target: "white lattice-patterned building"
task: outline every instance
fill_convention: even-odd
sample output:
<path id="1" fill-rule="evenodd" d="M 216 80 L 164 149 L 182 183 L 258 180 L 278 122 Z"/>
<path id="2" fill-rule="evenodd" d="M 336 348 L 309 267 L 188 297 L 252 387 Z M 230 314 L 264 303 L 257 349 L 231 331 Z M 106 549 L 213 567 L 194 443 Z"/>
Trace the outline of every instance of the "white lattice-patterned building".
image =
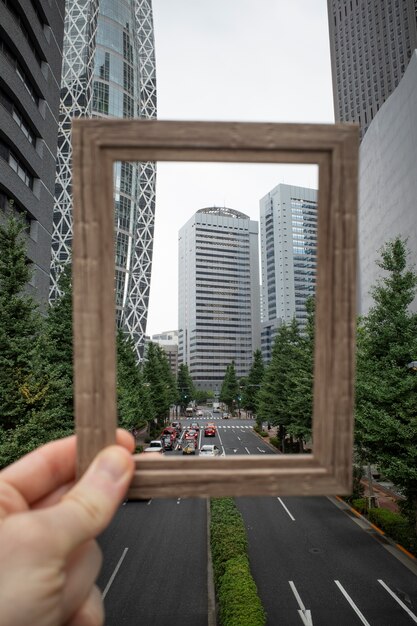
<path id="1" fill-rule="evenodd" d="M 71 118 L 82 116 L 93 117 L 156 118 L 156 78 L 152 10 L 151 0 L 67 0 L 65 24 L 63 70 L 62 74 L 60 120 L 52 247 L 51 300 L 57 296 L 57 280 L 61 267 L 70 261 L 72 238 L 71 139 Z M 147 318 L 151 273 L 154 222 L 156 167 L 154 163 L 117 163 L 114 168 L 115 228 L 115 254 L 116 270 L 115 283 L 117 324 L 131 336 L 135 344 L 138 358 L 142 358 Z"/>

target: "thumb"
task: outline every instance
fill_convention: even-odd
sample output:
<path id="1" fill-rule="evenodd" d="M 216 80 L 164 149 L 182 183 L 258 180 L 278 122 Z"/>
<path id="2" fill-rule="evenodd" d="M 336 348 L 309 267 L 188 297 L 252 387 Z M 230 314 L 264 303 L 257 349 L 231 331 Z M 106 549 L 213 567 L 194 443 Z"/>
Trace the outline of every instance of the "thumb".
<path id="1" fill-rule="evenodd" d="M 80 480 L 64 497 L 61 502 L 54 507 L 55 530 L 59 533 L 59 540 L 63 554 L 68 554 L 82 543 L 97 536 L 108 525 L 125 494 L 133 475 L 134 463 L 131 454 L 124 448 L 115 445 L 104 449 L 97 456 Z"/>

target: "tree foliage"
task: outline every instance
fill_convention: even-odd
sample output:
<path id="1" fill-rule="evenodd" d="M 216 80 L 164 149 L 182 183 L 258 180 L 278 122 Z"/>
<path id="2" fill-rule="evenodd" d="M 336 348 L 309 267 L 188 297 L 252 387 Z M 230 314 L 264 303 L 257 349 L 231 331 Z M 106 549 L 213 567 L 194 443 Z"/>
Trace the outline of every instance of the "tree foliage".
<path id="1" fill-rule="evenodd" d="M 234 361 L 227 366 L 224 378 L 222 384 L 219 396 L 219 400 L 227 405 L 229 413 L 234 413 L 236 406 L 240 401 L 240 390 L 238 381 L 236 375 Z"/>
<path id="2" fill-rule="evenodd" d="M 270 424 L 279 426 L 281 438 L 287 433 L 298 440 L 301 450 L 303 446 L 303 440 L 307 440 L 311 435 L 314 336 L 314 302 L 311 298 L 306 305 L 308 315 L 307 326 L 302 333 L 294 317 L 290 324 L 283 324 L 278 328 L 273 347 L 271 360 L 265 369 L 261 387 L 257 395 L 257 413 L 259 422 L 266 421 Z"/>
<path id="3" fill-rule="evenodd" d="M 5 223 L 0 225 L 0 403 L 1 429 L 6 430 L 13 429 L 20 423 L 25 421 L 31 409 L 29 394 L 33 364 L 36 354 L 36 339 L 40 326 L 40 314 L 33 300 L 25 291 L 25 287 L 31 276 L 31 270 L 26 258 L 24 235 L 25 224 L 19 218 L 9 217 Z"/>
<path id="4" fill-rule="evenodd" d="M 181 413 L 184 414 L 186 408 L 190 402 L 194 399 L 195 395 L 195 390 L 194 386 L 189 370 L 188 366 L 185 364 L 180 364 L 178 371 L 177 380 L 177 400 L 180 407 Z"/>
<path id="5" fill-rule="evenodd" d="M 408 363 L 417 359 L 417 315 L 410 312 L 409 307 L 416 294 L 417 276 L 415 272 L 407 268 L 407 250 L 405 241 L 398 237 L 384 246 L 378 264 L 385 274 L 370 291 L 375 303 L 367 316 L 360 320 L 358 334 L 356 403 L 356 442 L 369 462 L 377 463 L 383 473 L 405 492 L 410 510 L 416 515 L 417 509 L 417 374 L 406 367 Z"/>
<path id="6" fill-rule="evenodd" d="M 247 378 L 241 381 L 242 391 L 242 405 L 245 410 L 251 413 L 255 413 L 257 405 L 257 398 L 264 374 L 265 369 L 262 357 L 262 352 L 258 349 L 253 354 L 253 362 Z"/>

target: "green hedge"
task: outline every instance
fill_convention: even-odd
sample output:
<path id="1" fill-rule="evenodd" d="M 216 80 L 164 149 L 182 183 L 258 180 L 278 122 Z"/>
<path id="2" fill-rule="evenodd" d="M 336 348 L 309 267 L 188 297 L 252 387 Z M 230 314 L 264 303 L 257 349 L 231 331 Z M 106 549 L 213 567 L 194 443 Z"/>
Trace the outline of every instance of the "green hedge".
<path id="1" fill-rule="evenodd" d="M 265 614 L 257 592 L 256 586 L 251 574 L 247 554 L 247 538 L 243 520 L 232 498 L 217 498 L 211 500 L 211 514 L 210 535 L 214 577 L 220 612 L 220 618 L 222 626 L 264 626 L 266 622 Z"/>
<path id="2" fill-rule="evenodd" d="M 417 556 L 417 536 L 415 530 L 410 524 L 409 520 L 400 514 L 383 508 L 371 508 L 368 513 L 369 520 L 385 532 L 393 540 L 412 553 Z"/>
<path id="3" fill-rule="evenodd" d="M 281 443 L 279 438 L 277 437 L 271 437 L 269 441 L 270 441 L 271 444 L 277 448 L 281 449 Z"/>
<path id="4" fill-rule="evenodd" d="M 220 621 L 223 626 L 263 626 L 266 622 L 265 613 L 257 592 L 256 585 L 252 577 L 250 570 L 249 562 L 246 556 L 242 555 L 226 561 L 225 572 L 221 580 L 218 592 L 220 611 Z"/>
<path id="5" fill-rule="evenodd" d="M 409 520 L 399 513 L 393 512 L 384 508 L 372 508 L 368 510 L 366 498 L 352 500 L 352 507 L 366 516 L 369 520 L 386 533 L 386 535 L 413 554 L 417 556 L 417 535 L 415 530 L 410 524 Z"/>

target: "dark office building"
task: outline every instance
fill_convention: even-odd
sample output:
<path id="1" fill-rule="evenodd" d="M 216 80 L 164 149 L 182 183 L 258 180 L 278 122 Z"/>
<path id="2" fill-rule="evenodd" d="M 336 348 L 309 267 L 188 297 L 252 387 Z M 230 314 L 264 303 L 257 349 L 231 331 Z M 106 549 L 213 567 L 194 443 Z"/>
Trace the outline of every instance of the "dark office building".
<path id="1" fill-rule="evenodd" d="M 27 289 L 45 309 L 48 301 L 53 206 L 54 194 L 59 102 L 65 5 L 65 0 L 0 0 L 0 220 L 4 220 L 9 211 L 21 213 L 27 223 L 27 257 L 33 264 L 33 276 Z"/>
<path id="2" fill-rule="evenodd" d="M 360 124 L 362 138 L 379 109 L 396 87 L 403 76 L 413 51 L 417 47 L 416 0 L 328 0 L 328 11 L 335 119 L 342 122 L 356 122 Z"/>

